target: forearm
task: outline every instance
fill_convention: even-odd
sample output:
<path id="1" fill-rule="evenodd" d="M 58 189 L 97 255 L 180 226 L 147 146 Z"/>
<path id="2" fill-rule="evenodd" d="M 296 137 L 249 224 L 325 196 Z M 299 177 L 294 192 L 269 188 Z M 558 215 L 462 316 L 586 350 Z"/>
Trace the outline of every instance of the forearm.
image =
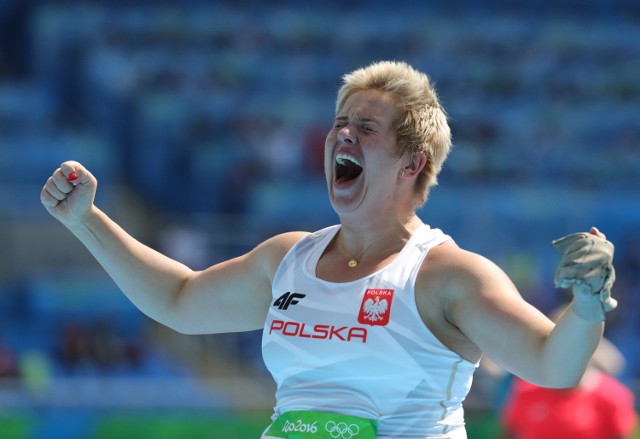
<path id="1" fill-rule="evenodd" d="M 610 295 L 616 272 L 612 264 L 614 247 L 597 228 L 592 227 L 588 233 L 575 233 L 554 241 L 553 246 L 563 255 L 553 278 L 556 285 L 563 288 L 572 287 L 573 300 L 560 318 L 544 344 L 543 353 L 543 363 L 545 374 L 556 387 L 577 385 L 602 337 L 604 326 L 605 312 L 610 311 L 616 307 L 617 303 Z"/>
<path id="2" fill-rule="evenodd" d="M 181 290 L 193 272 L 186 266 L 161 254 L 133 238 L 98 208 L 94 206 L 82 220 L 72 224 L 66 224 L 67 228 L 78 238 L 101 265 L 122 291 L 143 313 L 162 323 L 173 327 L 175 316 L 174 310 L 176 300 Z"/>
<path id="3" fill-rule="evenodd" d="M 604 322 L 592 322 L 582 319 L 572 311 L 573 302 L 558 320 L 554 328 L 544 344 L 541 352 L 544 381 L 543 385 L 547 387 L 571 387 L 578 384 L 592 356 L 602 337 L 604 326 Z"/>

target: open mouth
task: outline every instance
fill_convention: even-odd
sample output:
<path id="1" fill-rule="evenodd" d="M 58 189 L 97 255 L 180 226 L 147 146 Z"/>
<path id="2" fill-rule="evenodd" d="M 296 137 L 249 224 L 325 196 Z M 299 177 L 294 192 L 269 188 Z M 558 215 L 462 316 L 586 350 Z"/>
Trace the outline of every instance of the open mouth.
<path id="1" fill-rule="evenodd" d="M 355 179 L 363 172 L 363 165 L 354 157 L 344 153 L 338 153 L 336 156 L 336 161 L 335 174 L 337 183 L 345 183 Z"/>

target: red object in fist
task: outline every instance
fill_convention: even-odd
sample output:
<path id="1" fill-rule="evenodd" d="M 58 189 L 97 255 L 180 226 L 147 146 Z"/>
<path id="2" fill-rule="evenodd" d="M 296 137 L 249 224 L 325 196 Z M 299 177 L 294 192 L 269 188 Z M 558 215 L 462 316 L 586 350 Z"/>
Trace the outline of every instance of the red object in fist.
<path id="1" fill-rule="evenodd" d="M 73 172 L 68 176 L 68 180 L 70 181 L 74 181 L 78 179 L 77 173 Z"/>

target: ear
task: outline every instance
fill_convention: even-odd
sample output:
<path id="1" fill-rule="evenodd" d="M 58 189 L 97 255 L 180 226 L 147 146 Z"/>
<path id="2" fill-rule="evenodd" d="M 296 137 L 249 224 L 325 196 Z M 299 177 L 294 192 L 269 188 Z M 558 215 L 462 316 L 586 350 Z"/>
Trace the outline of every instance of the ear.
<path id="1" fill-rule="evenodd" d="M 413 178 L 421 172 L 425 166 L 427 161 L 426 155 L 423 151 L 419 151 L 412 154 L 408 163 L 402 168 L 400 176 L 402 178 Z"/>

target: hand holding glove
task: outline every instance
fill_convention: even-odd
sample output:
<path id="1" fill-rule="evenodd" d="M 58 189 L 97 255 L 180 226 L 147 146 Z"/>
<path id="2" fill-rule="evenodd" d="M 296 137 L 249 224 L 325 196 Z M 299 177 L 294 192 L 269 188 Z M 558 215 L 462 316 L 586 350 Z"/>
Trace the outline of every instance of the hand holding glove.
<path id="1" fill-rule="evenodd" d="M 573 310 L 577 315 L 586 320 L 596 322 L 605 321 L 605 313 L 614 309 L 617 305 L 617 301 L 611 297 L 611 289 L 615 280 L 615 271 L 612 264 L 614 252 L 614 247 L 612 243 L 606 240 L 603 234 L 593 228 L 590 233 L 575 233 L 553 241 L 552 245 L 563 256 L 555 272 L 554 280 L 556 287 L 563 288 L 572 287 L 574 298 Z"/>

